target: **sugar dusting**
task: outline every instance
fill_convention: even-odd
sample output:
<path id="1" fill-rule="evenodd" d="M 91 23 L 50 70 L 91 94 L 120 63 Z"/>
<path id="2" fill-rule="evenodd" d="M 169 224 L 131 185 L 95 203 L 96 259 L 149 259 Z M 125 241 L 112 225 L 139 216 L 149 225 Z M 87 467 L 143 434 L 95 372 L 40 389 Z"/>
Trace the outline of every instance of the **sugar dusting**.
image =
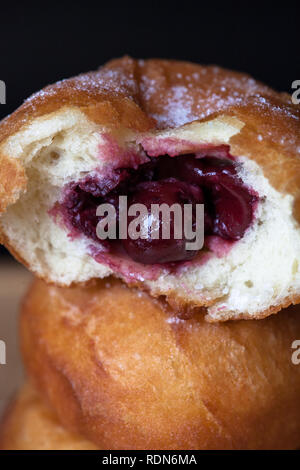
<path id="1" fill-rule="evenodd" d="M 229 110 L 242 108 L 246 114 L 255 110 L 258 115 L 267 117 L 262 122 L 259 133 L 269 140 L 289 149 L 294 153 L 300 154 L 300 139 L 298 129 L 300 118 L 299 108 L 292 104 L 288 95 L 280 95 L 271 89 L 247 75 L 222 69 L 216 66 L 203 66 L 162 60 L 136 61 L 128 57 L 114 61 L 96 71 L 85 74 L 66 80 L 62 80 L 34 94 L 24 103 L 23 110 L 30 114 L 40 110 L 40 106 L 53 101 L 60 106 L 64 104 L 84 106 L 89 98 L 98 102 L 104 97 L 125 97 L 137 103 L 146 114 L 156 120 L 157 128 L 161 129 L 181 126 L 195 120 L 202 120 L 215 113 Z M 20 121 L 26 122 L 28 118 L 24 112 L 20 117 Z M 284 130 L 279 126 L 284 125 Z M 10 120 L 6 118 L 3 122 Z"/>
<path id="2" fill-rule="evenodd" d="M 153 114 L 153 118 L 157 121 L 159 125 L 164 127 L 170 125 L 177 126 L 199 119 L 198 114 L 193 113 L 193 99 L 188 93 L 187 87 L 180 85 L 181 86 L 176 86 L 170 89 L 167 104 L 164 110 L 164 114 Z"/>
<path id="3" fill-rule="evenodd" d="M 42 100 L 48 99 L 49 97 L 57 94 L 61 90 L 66 90 L 67 86 L 71 86 L 73 92 L 83 92 L 92 95 L 101 94 L 105 92 L 113 93 L 113 95 L 130 94 L 135 95 L 138 91 L 138 86 L 134 78 L 133 74 L 124 74 L 124 72 L 121 68 L 112 70 L 104 68 L 102 68 L 96 72 L 92 72 L 80 75 L 75 78 L 61 80 L 52 85 L 49 86 L 44 89 L 33 94 L 26 102 L 32 102 L 37 99 Z"/>
<path id="4" fill-rule="evenodd" d="M 215 66 L 210 67 L 198 67 L 198 71 L 184 74 L 174 72 L 174 77 L 170 72 L 169 80 L 165 82 L 162 76 L 158 75 L 154 78 L 146 75 L 142 77 L 141 88 L 145 102 L 150 103 L 156 100 L 161 103 L 163 103 L 158 112 L 151 112 L 151 116 L 157 121 L 158 127 L 163 128 L 170 126 L 175 127 L 183 125 L 194 120 L 203 119 L 212 114 L 226 108 L 242 104 L 246 97 L 255 95 L 261 92 L 269 92 L 270 90 L 250 77 L 229 72 L 226 76 L 223 70 Z M 144 62 L 139 65 L 143 66 Z"/>

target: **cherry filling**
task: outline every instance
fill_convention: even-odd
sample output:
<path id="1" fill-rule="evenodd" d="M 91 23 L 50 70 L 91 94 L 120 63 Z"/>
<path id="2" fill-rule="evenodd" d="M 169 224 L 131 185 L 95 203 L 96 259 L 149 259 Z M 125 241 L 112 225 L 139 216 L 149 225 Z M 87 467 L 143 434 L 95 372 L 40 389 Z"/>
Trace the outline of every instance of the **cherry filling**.
<path id="1" fill-rule="evenodd" d="M 122 241 L 124 247 L 127 253 L 133 260 L 146 264 L 165 263 L 174 262 L 192 259 L 196 255 L 196 251 L 186 249 L 186 241 L 184 236 L 180 239 L 175 239 L 174 226 L 174 213 L 170 212 L 170 235 L 167 239 L 162 237 L 162 213 L 159 214 L 154 223 L 157 223 L 160 236 L 158 239 L 153 239 L 148 229 L 148 239 L 139 238 L 135 240 L 129 237 Z M 147 209 L 147 217 L 155 217 L 151 211 L 151 205 L 156 204 L 160 205 L 164 203 L 170 207 L 177 202 L 181 207 L 185 204 L 192 204 L 194 210 L 196 203 L 203 204 L 204 200 L 203 192 L 199 186 L 179 181 L 178 179 L 171 178 L 158 181 L 147 182 L 139 184 L 129 199 L 129 205 L 134 204 L 144 204 Z M 195 211 L 192 215 L 192 222 L 193 232 L 196 228 L 196 216 Z M 181 233 L 184 234 L 183 219 L 182 221 Z M 128 224 L 135 218 L 130 216 L 128 220 Z"/>
<path id="2" fill-rule="evenodd" d="M 132 260 L 145 264 L 155 264 L 170 263 L 190 260 L 197 254 L 197 250 L 187 250 L 184 229 L 180 240 L 174 237 L 174 214 L 170 221 L 170 237 L 165 239 L 160 235 L 158 239 L 152 239 L 149 231 L 148 238 L 113 240 L 101 240 L 97 237 L 96 228 L 100 219 L 96 214 L 96 210 L 99 205 L 105 203 L 114 204 L 119 222 L 119 195 L 128 195 L 128 207 L 133 204 L 142 204 L 148 209 L 145 217 L 153 219 L 151 204 L 166 204 L 171 207 L 175 202 L 183 208 L 183 204 L 192 204 L 192 224 L 194 230 L 196 223 L 196 204 L 204 203 L 204 227 L 205 235 L 214 235 L 229 241 L 239 240 L 251 224 L 254 216 L 254 210 L 258 197 L 252 190 L 245 186 L 237 174 L 238 165 L 233 159 L 210 156 L 198 158 L 191 154 L 174 157 L 164 156 L 151 158 L 149 162 L 141 165 L 137 169 L 125 168 L 116 169 L 109 178 L 89 177 L 77 183 L 71 183 L 67 189 L 60 209 L 68 226 L 96 241 L 101 251 L 112 252 L 120 249 L 120 244 Z M 161 214 L 156 222 L 161 230 L 162 224 Z M 128 224 L 132 221 L 132 217 L 128 217 Z"/>

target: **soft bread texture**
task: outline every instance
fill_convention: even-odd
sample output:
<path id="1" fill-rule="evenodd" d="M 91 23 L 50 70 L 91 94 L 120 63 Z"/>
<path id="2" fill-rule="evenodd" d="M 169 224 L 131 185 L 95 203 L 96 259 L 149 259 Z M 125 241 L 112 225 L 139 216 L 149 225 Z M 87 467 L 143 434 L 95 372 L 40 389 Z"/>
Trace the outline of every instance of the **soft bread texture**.
<path id="1" fill-rule="evenodd" d="M 186 320 L 180 319 L 163 303 L 136 289 L 127 287 L 119 281 L 112 279 L 108 281 L 100 281 L 93 287 L 62 288 L 48 285 L 41 280 L 34 283 L 25 301 L 21 318 L 21 339 L 24 362 L 31 381 L 56 412 L 60 420 L 68 430 L 81 434 L 103 449 L 289 449 L 300 447 L 300 367 L 292 364 L 292 344 L 300 335 L 300 312 L 297 306 L 263 320 L 229 322 L 216 324 L 206 323 L 201 315 Z"/>
<path id="2" fill-rule="evenodd" d="M 30 384 L 25 384 L 14 401 L 9 407 L 0 428 L 0 450 L 96 450 L 97 448 L 94 444 L 79 436 L 66 430 L 61 426 L 52 410 L 44 403 Z"/>
<path id="3" fill-rule="evenodd" d="M 34 95 L 0 125 L 0 200 L 2 240 L 15 256 L 25 264 L 38 276 L 50 282 L 66 286 L 114 274 L 126 281 L 148 290 L 155 296 L 163 295 L 182 312 L 185 308 L 205 307 L 209 321 L 221 321 L 233 318 L 262 318 L 300 300 L 300 235 L 299 228 L 300 112 L 287 95 L 277 93 L 246 75 L 211 66 L 207 67 L 182 62 L 158 60 L 140 61 L 124 58 L 110 62 L 98 71 L 59 82 Z M 194 261 L 185 269 L 172 274 L 161 268 L 154 280 L 141 265 L 122 269 L 122 263 L 101 264 L 88 253 L 91 241 L 84 236 L 71 240 L 65 227 L 56 223 L 48 212 L 61 197 L 63 186 L 88 174 L 103 173 L 122 166 L 132 166 L 145 161 L 145 151 L 152 155 L 175 152 L 185 153 L 211 145 L 230 145 L 230 152 L 244 165 L 240 177 L 260 195 L 255 221 L 243 237 L 225 256 L 214 253 L 206 263 Z M 135 153 L 135 158 L 129 156 L 128 150 Z"/>

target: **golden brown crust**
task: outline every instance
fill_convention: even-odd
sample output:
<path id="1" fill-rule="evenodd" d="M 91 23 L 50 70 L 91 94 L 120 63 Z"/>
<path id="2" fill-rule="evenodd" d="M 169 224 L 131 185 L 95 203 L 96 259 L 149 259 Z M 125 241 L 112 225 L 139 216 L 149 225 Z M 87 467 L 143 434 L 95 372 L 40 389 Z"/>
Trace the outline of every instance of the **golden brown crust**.
<path id="1" fill-rule="evenodd" d="M 173 127 L 195 120 L 206 120 L 221 114 L 237 116 L 246 124 L 240 133 L 231 140 L 232 153 L 236 155 L 246 155 L 257 161 L 264 169 L 273 186 L 282 191 L 297 195 L 299 191 L 300 147 L 300 111 L 287 94 L 277 93 L 259 82 L 244 74 L 223 69 L 215 66 L 202 66 L 185 62 L 157 60 L 138 61 L 127 57 L 109 62 L 97 71 L 59 82 L 44 89 L 30 98 L 14 113 L 2 121 L 0 128 L 0 182 L 0 198 L 2 202 L 1 211 L 8 204 L 13 202 L 15 194 L 27 184 L 23 173 L 16 161 L 1 153 L 1 146 L 7 138 L 29 123 L 35 118 L 58 110 L 65 106 L 79 108 L 94 122 L 111 127 L 124 127 L 140 132 L 146 132 L 151 129 Z"/>
<path id="2" fill-rule="evenodd" d="M 128 288 L 117 280 L 100 281 L 93 287 L 83 289 L 50 287 L 41 281 L 36 281 L 26 298 L 21 319 L 21 332 L 22 348 L 27 371 L 39 390 L 54 408 L 64 425 L 73 432 L 81 433 L 104 449 L 273 449 L 297 448 L 300 440 L 300 368 L 291 362 L 292 342 L 300 337 L 300 322 L 299 307 L 293 307 L 280 314 L 261 321 L 240 321 L 223 324 L 207 324 L 200 314 L 184 321 L 174 317 L 170 309 L 165 310 L 160 302 L 137 290 Z"/>
<path id="3" fill-rule="evenodd" d="M 183 62 L 156 59 L 143 61 L 126 57 L 109 62 L 97 71 L 59 82 L 44 89 L 27 100 L 19 109 L 0 124 L 0 213 L 17 200 L 21 191 L 26 189 L 27 180 L 23 167 L 19 161 L 4 153 L 4 145 L 8 137 L 12 135 L 36 118 L 60 111 L 63 107 L 67 109 L 76 108 L 83 112 L 91 121 L 112 129 L 125 127 L 141 134 L 169 127 L 177 127 L 194 120 L 210 120 L 219 115 L 235 116 L 245 124 L 239 133 L 233 136 L 230 141 L 231 151 L 235 156 L 245 155 L 256 161 L 263 169 L 265 175 L 277 190 L 294 195 L 294 214 L 296 219 L 300 221 L 300 108 L 292 104 L 289 95 L 276 92 L 245 74 L 227 70 L 214 66 L 204 66 Z M 256 318 L 261 318 L 299 300 L 299 296 L 287 296 L 280 304 L 271 306 L 268 310 L 257 312 Z M 169 291 L 168 300 L 173 304 L 193 310 L 194 305 L 187 305 L 187 299 L 179 298 L 178 293 Z M 21 262 L 26 263 L 4 235 L 0 233 L 0 240 Z M 248 318 L 247 314 L 241 314 L 238 318 Z M 51 277 L 45 273 L 46 280 L 50 281 Z M 202 303 L 207 307 L 210 303 L 206 301 Z"/>
<path id="4" fill-rule="evenodd" d="M 0 429 L 0 450 L 97 450 L 95 445 L 83 438 L 66 430 L 61 426 L 52 410 L 47 407 L 30 384 L 26 384 L 21 390 L 17 397 L 7 410 Z"/>

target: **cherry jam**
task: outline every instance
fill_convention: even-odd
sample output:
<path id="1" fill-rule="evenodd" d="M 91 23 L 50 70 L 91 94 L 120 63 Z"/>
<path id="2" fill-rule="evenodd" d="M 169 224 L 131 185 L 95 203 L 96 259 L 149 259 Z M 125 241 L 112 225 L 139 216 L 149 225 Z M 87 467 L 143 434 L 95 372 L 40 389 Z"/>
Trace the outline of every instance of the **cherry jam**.
<path id="1" fill-rule="evenodd" d="M 258 199 L 257 195 L 243 183 L 237 173 L 238 165 L 233 159 L 216 156 L 206 156 L 199 158 L 192 154 L 188 154 L 175 157 L 163 156 L 152 158 L 146 163 L 139 166 L 136 170 L 131 168 L 120 168 L 106 178 L 88 177 L 80 182 L 69 184 L 60 208 L 69 226 L 98 243 L 102 250 L 109 252 L 114 250 L 116 243 L 120 244 L 132 260 L 145 264 L 154 264 L 173 263 L 190 260 L 197 254 L 196 250 L 186 250 L 184 232 L 181 239 L 175 239 L 174 234 L 173 219 L 170 220 L 170 239 L 151 239 L 150 233 L 147 239 L 106 240 L 102 241 L 97 237 L 96 230 L 99 219 L 96 215 L 96 208 L 103 203 L 110 203 L 115 207 L 118 220 L 118 203 L 120 194 L 128 196 L 128 205 L 139 203 L 144 204 L 147 209 L 147 217 L 151 217 L 150 210 L 152 204 L 167 204 L 171 206 L 176 203 L 182 206 L 188 203 L 194 207 L 199 203 L 204 204 L 204 227 L 205 235 L 214 235 L 228 241 L 235 241 L 241 239 L 253 221 L 255 205 Z M 132 221 L 129 216 L 128 224 Z M 158 225 L 163 222 L 158 220 Z"/>

